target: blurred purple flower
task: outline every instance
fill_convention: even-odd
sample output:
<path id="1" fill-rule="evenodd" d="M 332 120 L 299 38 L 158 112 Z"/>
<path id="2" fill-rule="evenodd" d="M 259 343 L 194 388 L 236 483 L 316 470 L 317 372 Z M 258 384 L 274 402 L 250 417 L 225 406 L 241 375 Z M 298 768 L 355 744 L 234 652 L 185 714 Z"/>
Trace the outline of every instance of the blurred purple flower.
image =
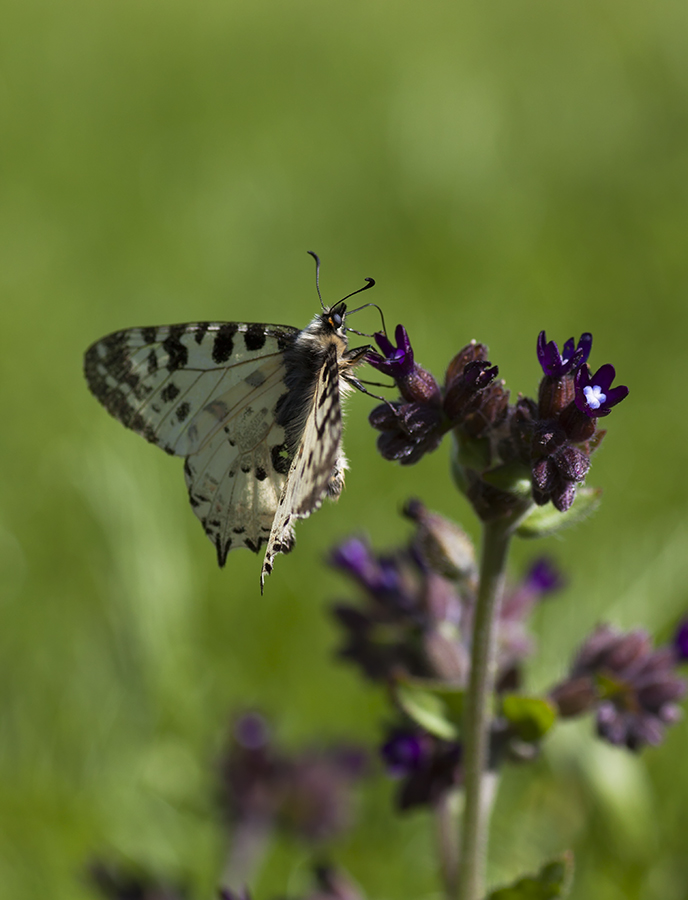
<path id="1" fill-rule="evenodd" d="M 447 790 L 460 784 L 463 778 L 461 767 L 462 750 L 460 744 L 441 740 L 418 729 L 398 728 L 391 731 L 381 748 L 381 754 L 391 776 L 401 780 L 396 800 L 398 808 L 403 811 L 419 806 L 430 805 L 440 798 Z"/>
<path id="2" fill-rule="evenodd" d="M 603 624 L 586 640 L 575 659 L 570 678 L 553 690 L 552 699 L 558 704 L 561 715 L 575 715 L 595 707 L 598 734 L 612 744 L 625 745 L 634 751 L 647 744 L 658 745 L 663 739 L 666 726 L 675 722 L 682 714 L 676 702 L 686 694 L 686 683 L 675 674 L 676 657 L 671 647 L 664 647 L 653 650 L 649 636 L 641 630 L 624 633 Z"/>
<path id="3" fill-rule="evenodd" d="M 221 763 L 221 802 L 235 828 L 264 829 L 277 826 L 310 842 L 320 842 L 329 839 L 348 827 L 352 817 L 351 788 L 364 773 L 366 756 L 360 748 L 342 745 L 328 748 L 314 748 L 290 755 L 275 749 L 269 738 L 269 730 L 263 718 L 253 712 L 242 715 L 234 724 L 232 740 Z"/>

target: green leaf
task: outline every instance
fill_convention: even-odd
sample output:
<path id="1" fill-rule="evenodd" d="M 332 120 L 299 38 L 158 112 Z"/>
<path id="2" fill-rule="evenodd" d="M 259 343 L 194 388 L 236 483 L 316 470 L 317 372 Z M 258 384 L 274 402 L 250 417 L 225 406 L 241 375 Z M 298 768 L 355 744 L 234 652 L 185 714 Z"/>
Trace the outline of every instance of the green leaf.
<path id="1" fill-rule="evenodd" d="M 454 429 L 454 445 L 452 455 L 452 461 L 461 466 L 481 472 L 489 466 L 491 456 L 490 443 L 487 438 L 474 438 L 460 432 L 460 429 Z"/>
<path id="2" fill-rule="evenodd" d="M 395 697 L 402 710 L 417 724 L 430 733 L 444 740 L 456 740 L 459 736 L 459 728 L 463 713 L 464 690 L 431 681 L 407 680 L 397 682 L 394 689 Z"/>
<path id="3" fill-rule="evenodd" d="M 579 488 L 574 503 L 570 509 L 563 513 L 555 509 L 551 503 L 541 507 L 535 507 L 518 528 L 516 533 L 520 536 L 526 538 L 538 538 L 554 534 L 563 529 L 581 521 L 594 513 L 600 504 L 602 491 L 598 488 Z"/>
<path id="4" fill-rule="evenodd" d="M 520 463 L 509 463 L 498 466 L 483 473 L 483 480 L 495 487 L 512 494 L 523 500 L 530 498 L 531 494 L 530 472 Z"/>
<path id="5" fill-rule="evenodd" d="M 565 898 L 569 894 L 573 870 L 573 856 L 571 852 L 566 852 L 560 857 L 543 866 L 537 875 L 524 877 L 510 886 L 498 889 L 490 894 L 486 900 L 555 900 L 555 898 Z"/>
<path id="6" fill-rule="evenodd" d="M 502 712 L 504 716 L 515 728 L 519 737 L 524 741 L 533 742 L 540 740 L 550 729 L 557 719 L 557 708 L 547 699 L 540 697 L 525 696 L 517 694 L 506 694 L 502 700 Z"/>

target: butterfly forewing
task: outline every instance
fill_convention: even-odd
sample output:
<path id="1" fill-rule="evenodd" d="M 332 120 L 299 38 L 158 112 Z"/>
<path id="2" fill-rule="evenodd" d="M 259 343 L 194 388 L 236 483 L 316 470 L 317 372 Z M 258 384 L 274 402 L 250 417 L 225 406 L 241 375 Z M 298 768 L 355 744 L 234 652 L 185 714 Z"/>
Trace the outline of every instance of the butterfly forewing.
<path id="1" fill-rule="evenodd" d="M 194 451 L 193 443 L 205 439 L 200 428 L 196 428 L 194 442 L 191 438 L 190 420 L 204 410 L 216 397 L 243 383 L 247 397 L 252 388 L 251 380 L 261 377 L 255 374 L 270 356 L 281 363 L 281 354 L 293 341 L 298 331 L 287 326 L 251 325 L 236 323 L 191 323 L 182 325 L 130 329 L 113 333 L 92 345 L 85 356 L 85 374 L 92 392 L 108 410 L 125 425 L 172 454 L 185 456 Z M 218 418 L 211 416 L 207 420 L 212 429 Z"/>

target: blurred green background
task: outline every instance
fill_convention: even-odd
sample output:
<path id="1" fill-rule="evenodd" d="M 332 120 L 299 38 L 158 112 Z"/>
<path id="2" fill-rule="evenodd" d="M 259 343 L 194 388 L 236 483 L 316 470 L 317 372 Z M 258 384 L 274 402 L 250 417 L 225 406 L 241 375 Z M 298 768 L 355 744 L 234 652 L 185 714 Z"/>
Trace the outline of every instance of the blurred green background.
<path id="1" fill-rule="evenodd" d="M 82 882 L 83 865 L 95 855 L 125 859 L 191 882 L 195 897 L 212 897 L 225 852 L 212 805 L 214 764 L 231 709 L 255 705 L 271 714 L 286 745 L 342 737 L 374 742 L 386 712 L 384 697 L 331 657 L 338 638 L 326 608 L 343 587 L 322 563 L 329 546 L 352 531 L 365 529 L 378 547 L 394 545 L 408 533 L 397 509 L 412 494 L 476 532 L 467 506 L 448 489 L 447 445 L 409 470 L 382 461 L 366 419 L 372 401 L 358 394 L 349 401 L 346 442 L 351 468 L 344 496 L 298 527 L 298 551 L 279 560 L 262 599 L 258 591 L 259 558 L 233 553 L 222 571 L 187 502 L 180 461 L 166 457 L 112 420 L 88 393 L 80 371 L 83 351 L 92 341 L 115 328 L 205 319 L 306 324 L 318 309 L 308 248 L 321 254 L 324 297 L 331 303 L 372 276 L 389 324 L 406 323 L 420 361 L 440 377 L 450 356 L 472 337 L 485 341 L 513 393 L 536 390 L 535 338 L 542 327 L 556 341 L 594 331 L 593 366 L 612 361 L 631 396 L 608 420 L 610 432 L 587 480 L 606 492 L 599 514 L 562 538 L 515 547 L 513 571 L 546 549 L 570 575 L 569 588 L 535 617 L 542 654 L 532 666 L 531 684 L 543 688 L 562 674 L 574 649 L 594 623 L 644 624 L 663 639 L 688 605 L 686 418 L 688 251 L 688 35 L 685 0 L 426 2 L 155 2 L 151 0 L 4 0 L 0 36 L 0 277 L 2 301 L 0 579 L 0 893 L 15 900 L 81 900 L 92 895 Z M 561 728 L 536 766 L 506 771 L 495 815 L 490 879 L 501 883 L 569 846 L 577 853 L 575 900 L 681 900 L 688 884 L 688 727 L 675 726 L 662 747 L 635 757 L 592 741 L 590 722 Z M 439 897 L 430 821 L 423 812 L 400 818 L 391 812 L 391 786 L 380 780 L 364 791 L 358 830 L 332 851 L 374 900 Z M 303 847 L 277 844 L 255 889 L 258 899 L 300 890 L 307 860 Z M 371 310 L 356 317 L 361 331 L 379 327 Z"/>

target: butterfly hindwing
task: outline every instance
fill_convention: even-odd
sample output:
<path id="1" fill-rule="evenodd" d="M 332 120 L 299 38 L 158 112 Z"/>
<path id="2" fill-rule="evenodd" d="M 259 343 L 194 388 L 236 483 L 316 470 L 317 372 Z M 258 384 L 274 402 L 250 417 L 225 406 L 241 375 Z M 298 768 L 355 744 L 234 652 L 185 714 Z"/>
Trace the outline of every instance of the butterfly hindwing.
<path id="1" fill-rule="evenodd" d="M 287 552 L 292 548 L 294 540 L 293 525 L 294 520 L 307 517 L 320 506 L 325 493 L 337 497 L 343 487 L 343 471 L 346 464 L 340 454 L 342 427 L 338 356 L 336 346 L 330 343 L 324 354 L 321 367 L 311 394 L 303 398 L 303 403 L 308 405 L 303 432 L 288 473 L 271 529 L 261 576 L 261 589 L 266 575 L 271 573 L 275 554 Z"/>
<path id="2" fill-rule="evenodd" d="M 230 323 L 193 323 L 185 325 L 131 329 L 114 333 L 95 343 L 86 353 L 85 374 L 92 392 L 119 421 L 174 455 L 187 456 L 184 469 L 191 505 L 217 550 L 218 562 L 223 566 L 229 549 L 243 545 L 256 552 L 267 540 L 291 459 L 285 443 L 284 429 L 275 422 L 275 407 L 285 393 L 284 350 L 291 345 L 298 330 L 283 326 Z"/>
<path id="3" fill-rule="evenodd" d="M 245 546 L 257 553 L 268 537 L 291 459 L 285 440 L 285 429 L 275 421 L 275 407 L 285 392 L 283 363 L 280 357 L 266 361 L 252 372 L 260 374 L 251 380 L 261 382 L 246 393 L 242 382 L 214 399 L 198 412 L 189 425 L 190 444 L 199 448 L 187 457 L 184 470 L 191 505 L 217 550 L 219 565 L 223 565 L 230 548 Z"/>

